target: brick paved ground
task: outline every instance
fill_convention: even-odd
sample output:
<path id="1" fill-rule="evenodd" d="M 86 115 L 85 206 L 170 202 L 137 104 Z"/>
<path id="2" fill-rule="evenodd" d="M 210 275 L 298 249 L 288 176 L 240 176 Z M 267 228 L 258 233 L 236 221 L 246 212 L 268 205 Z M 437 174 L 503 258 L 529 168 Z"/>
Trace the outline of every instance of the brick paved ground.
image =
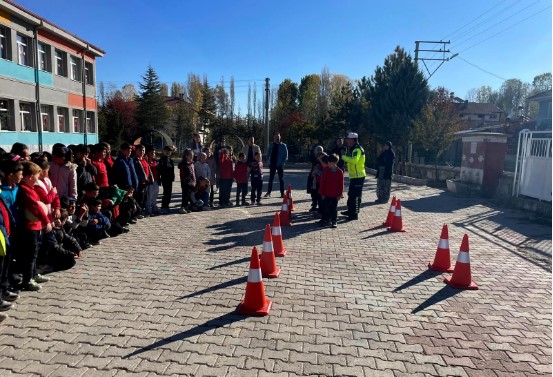
<path id="1" fill-rule="evenodd" d="M 296 208 L 294 226 L 282 229 L 288 256 L 276 260 L 282 269 L 279 279 L 265 280 L 265 291 L 274 304 L 269 316 L 260 318 L 236 316 L 233 312 L 243 296 L 251 248 L 262 243 L 264 225 L 272 221 L 279 199 L 264 200 L 264 206 L 234 208 L 184 215 L 174 214 L 142 220 L 128 233 L 90 249 L 72 270 L 52 274 L 52 281 L 44 285 L 41 293 L 24 293 L 0 328 L 0 376 L 155 376 L 159 375 L 252 376 L 332 375 L 339 376 L 518 376 L 551 375 L 551 225 L 532 220 L 521 211 L 503 210 L 481 200 L 457 198 L 436 189 L 393 184 L 393 193 L 402 199 L 405 233 L 391 234 L 378 227 L 387 215 L 388 205 L 365 206 L 359 222 L 339 224 L 338 229 L 318 229 L 308 213 L 309 199 L 303 190 L 306 171 L 288 169 L 287 176 L 297 188 L 294 192 Z M 463 233 L 469 234 L 473 278 L 481 288 L 477 291 L 457 291 L 443 284 L 443 274 L 430 273 L 425 265 L 433 259 L 443 222 L 449 224 L 452 261 L 456 258 Z M 365 201 L 374 201 L 375 180 L 366 181 Z"/>

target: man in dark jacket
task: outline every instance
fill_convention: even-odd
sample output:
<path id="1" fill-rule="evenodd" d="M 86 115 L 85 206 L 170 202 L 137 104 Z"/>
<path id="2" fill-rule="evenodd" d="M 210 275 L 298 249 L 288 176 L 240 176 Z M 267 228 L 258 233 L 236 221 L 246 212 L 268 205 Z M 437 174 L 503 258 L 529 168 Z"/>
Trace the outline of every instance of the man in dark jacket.
<path id="1" fill-rule="evenodd" d="M 138 177 L 137 177 L 133 161 L 130 156 L 131 156 L 132 147 L 129 142 L 125 142 L 121 145 L 119 154 L 117 159 L 114 165 L 114 173 L 115 182 L 120 189 L 126 186 L 131 186 L 135 191 L 138 187 Z"/>
<path id="2" fill-rule="evenodd" d="M 163 156 L 159 159 L 157 170 L 158 168 L 159 182 L 163 189 L 163 195 L 161 207 L 161 211 L 166 214 L 169 210 L 169 205 L 171 200 L 172 190 L 172 186 L 175 179 L 175 174 L 174 163 L 171 157 L 173 150 L 171 146 L 165 146 L 163 150 Z"/>
<path id="3" fill-rule="evenodd" d="M 395 155 L 392 149 L 392 143 L 389 141 L 387 141 L 384 146 L 384 151 L 378 156 L 377 163 L 378 167 L 376 175 L 377 179 L 377 200 L 374 202 L 381 203 L 387 203 L 389 199 L 390 195 L 392 175 L 392 171 Z"/>

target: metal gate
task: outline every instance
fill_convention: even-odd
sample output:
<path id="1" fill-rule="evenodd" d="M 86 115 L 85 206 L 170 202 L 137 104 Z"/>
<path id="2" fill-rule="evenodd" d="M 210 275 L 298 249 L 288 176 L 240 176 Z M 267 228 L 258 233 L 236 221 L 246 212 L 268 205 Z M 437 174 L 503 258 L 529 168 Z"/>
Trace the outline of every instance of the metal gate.
<path id="1" fill-rule="evenodd" d="M 513 196 L 523 195 L 550 202 L 552 201 L 552 135 L 551 131 L 538 131 L 522 130 L 519 135 L 513 192 Z"/>

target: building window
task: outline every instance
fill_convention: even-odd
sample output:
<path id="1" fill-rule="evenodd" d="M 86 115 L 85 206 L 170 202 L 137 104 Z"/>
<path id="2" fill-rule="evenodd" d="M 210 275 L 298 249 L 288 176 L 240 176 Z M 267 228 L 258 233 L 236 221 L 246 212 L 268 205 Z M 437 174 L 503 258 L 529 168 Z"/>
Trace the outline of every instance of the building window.
<path id="1" fill-rule="evenodd" d="M 43 71 L 51 72 L 50 53 L 50 46 L 47 45 L 43 43 L 38 43 L 38 55 L 39 69 Z"/>
<path id="2" fill-rule="evenodd" d="M 3 59 L 9 60 L 11 58 L 11 54 L 9 52 L 9 44 L 10 40 L 9 29 L 5 27 L 1 26 L 0 27 L 0 58 Z"/>
<path id="3" fill-rule="evenodd" d="M 54 125 L 52 121 L 52 106 L 45 105 L 41 105 L 40 107 L 41 111 L 41 122 L 42 130 L 45 132 L 54 132 Z"/>
<path id="4" fill-rule="evenodd" d="M 497 114 L 490 114 L 489 117 L 491 119 L 497 119 Z"/>
<path id="5" fill-rule="evenodd" d="M 24 103 L 20 103 L 20 110 L 21 130 L 24 131 L 30 131 L 35 132 L 36 130 L 34 126 L 33 125 L 32 112 L 32 108 L 31 104 Z"/>
<path id="6" fill-rule="evenodd" d="M 11 105 L 10 101 L 6 99 L 0 99 L 0 131 L 14 131 L 14 125 L 12 116 Z"/>
<path id="7" fill-rule="evenodd" d="M 93 74 L 93 64 L 89 62 L 85 62 L 85 80 L 86 84 L 90 85 L 94 85 Z"/>
<path id="8" fill-rule="evenodd" d="M 478 118 L 480 119 L 484 119 L 485 117 L 485 115 L 483 114 L 478 114 Z"/>
<path id="9" fill-rule="evenodd" d="M 31 58 L 29 38 L 19 34 L 17 35 L 18 57 L 18 64 L 26 66 L 31 66 L 32 59 Z"/>
<path id="10" fill-rule="evenodd" d="M 56 67 L 55 72 L 57 75 L 67 77 L 66 55 L 66 53 L 62 51 L 56 49 L 55 51 Z"/>
<path id="11" fill-rule="evenodd" d="M 90 134 L 96 133 L 95 120 L 95 113 L 93 112 L 87 112 L 86 125 L 87 129 L 87 133 L 92 133 Z"/>
<path id="12" fill-rule="evenodd" d="M 68 133 L 69 132 L 68 113 L 68 109 L 64 108 L 58 107 L 57 112 L 57 118 L 58 132 Z"/>
<path id="13" fill-rule="evenodd" d="M 71 79 L 75 81 L 82 81 L 81 74 L 81 61 L 78 57 L 70 56 L 70 67 Z"/>
<path id="14" fill-rule="evenodd" d="M 82 133 L 81 126 L 81 111 L 79 110 L 74 110 L 72 111 L 73 117 L 72 116 L 73 132 L 75 133 Z"/>

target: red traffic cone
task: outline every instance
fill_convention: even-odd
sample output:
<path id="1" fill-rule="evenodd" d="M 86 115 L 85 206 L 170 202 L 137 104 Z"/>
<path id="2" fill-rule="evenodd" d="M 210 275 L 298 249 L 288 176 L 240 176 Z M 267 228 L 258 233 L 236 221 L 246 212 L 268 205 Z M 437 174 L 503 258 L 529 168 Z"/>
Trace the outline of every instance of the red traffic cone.
<path id="1" fill-rule="evenodd" d="M 290 211 L 294 211 L 295 210 L 292 195 L 292 189 L 291 184 L 289 184 L 287 189 L 288 201 L 289 209 Z"/>
<path id="2" fill-rule="evenodd" d="M 272 235 L 274 250 L 274 255 L 277 257 L 284 257 L 287 253 L 287 251 L 283 244 L 282 233 L 280 223 L 280 213 L 276 212 L 274 217 L 274 221 L 272 229 Z"/>
<path id="3" fill-rule="evenodd" d="M 275 255 L 273 249 L 273 243 L 271 233 L 270 225 L 267 223 L 265 230 L 261 258 L 260 262 L 261 266 L 262 277 L 267 278 L 277 278 L 280 273 L 280 269 L 276 265 Z"/>
<path id="4" fill-rule="evenodd" d="M 287 193 L 286 195 L 285 193 L 283 200 L 280 213 L 280 217 L 281 225 L 284 226 L 290 226 L 291 224 L 291 215 L 289 210 Z"/>
<path id="5" fill-rule="evenodd" d="M 237 314 L 248 315 L 254 315 L 263 316 L 268 315 L 272 302 L 266 298 L 264 288 L 257 250 L 255 246 L 252 250 L 250 265 L 245 295 L 243 300 L 236 309 Z"/>
<path id="6" fill-rule="evenodd" d="M 402 223 L 401 207 L 401 203 L 399 199 L 397 199 L 396 204 L 395 215 L 394 213 L 393 223 L 391 227 L 387 228 L 388 231 L 397 232 L 405 232 Z"/>
<path id="7" fill-rule="evenodd" d="M 389 227 L 391 227 L 393 224 L 393 219 L 395 214 L 396 206 L 396 198 L 397 197 L 393 196 L 392 200 L 387 217 L 386 221 L 382 224 Z"/>
<path id="8" fill-rule="evenodd" d="M 440 239 L 435 256 L 433 263 L 429 263 L 428 266 L 432 270 L 440 272 L 453 272 L 450 261 L 450 253 L 448 235 L 448 229 L 447 224 L 444 224 L 442 228 Z"/>
<path id="9" fill-rule="evenodd" d="M 463 238 L 462 242 L 455 267 L 452 276 L 444 278 L 444 282 L 455 288 L 464 289 L 477 290 L 478 288 L 477 284 L 471 280 L 471 276 L 470 261 L 469 250 L 468 235 L 466 233 Z"/>

